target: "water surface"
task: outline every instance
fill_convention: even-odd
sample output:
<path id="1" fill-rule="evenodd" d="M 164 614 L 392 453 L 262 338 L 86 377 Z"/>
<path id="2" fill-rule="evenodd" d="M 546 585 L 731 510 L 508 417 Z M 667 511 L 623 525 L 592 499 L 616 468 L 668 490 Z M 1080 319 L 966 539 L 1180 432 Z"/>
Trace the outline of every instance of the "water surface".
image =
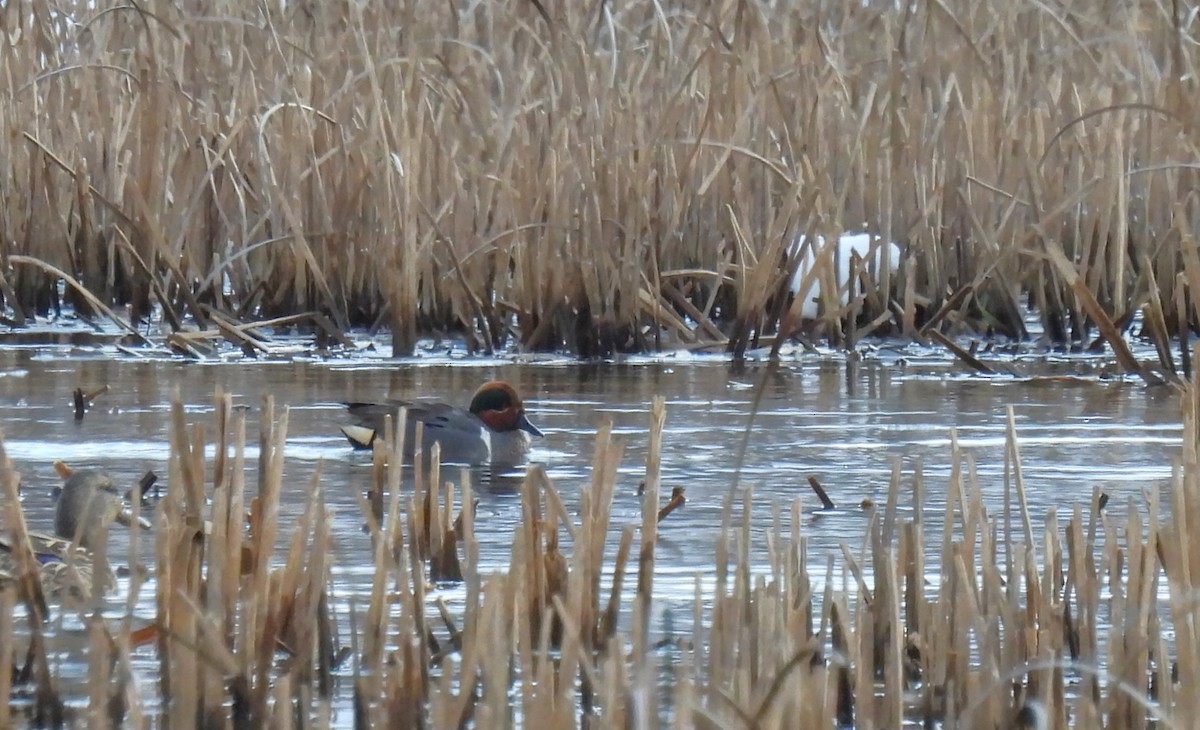
<path id="1" fill-rule="evenodd" d="M 474 362 L 447 360 L 405 362 L 260 362 L 205 364 L 132 360 L 107 351 L 0 349 L 0 419 L 8 452 L 23 476 L 24 504 L 32 529 L 51 530 L 53 461 L 105 468 L 129 486 L 148 468 L 166 478 L 170 401 L 177 392 L 193 422 L 211 423 L 213 393 L 220 387 L 250 408 L 248 434 L 256 435 L 260 401 L 268 393 L 289 410 L 281 544 L 290 518 L 302 513 L 312 473 L 320 461 L 326 500 L 335 511 L 336 587 L 342 611 L 369 591 L 370 555 L 357 497 L 370 483 L 370 456 L 350 449 L 337 429 L 344 421 L 340 401 L 388 397 L 434 397 L 465 405 L 477 384 L 492 378 L 508 379 L 525 395 L 531 418 L 546 434 L 530 455 L 545 466 L 572 511 L 588 481 L 595 428 L 609 418 L 626 448 L 613 508 L 610 550 L 614 550 L 621 527 L 641 521 L 637 485 L 643 473 L 648 443 L 649 402 L 657 394 L 669 402 L 661 463 L 664 495 L 675 485 L 686 486 L 687 504 L 661 523 L 656 585 L 662 606 L 678 605 L 686 618 L 697 575 L 711 579 L 723 504 L 738 477 L 739 489 L 752 488 L 761 519 L 752 523 L 759 538 L 770 523 L 771 508 L 802 499 L 811 565 L 819 571 L 844 542 L 857 552 L 869 517 L 859 505 L 867 496 L 883 504 L 895 459 L 903 463 L 906 492 L 916 463 L 922 466 L 929 522 L 940 527 L 950 466 L 951 431 L 976 462 L 986 505 L 998 515 L 1004 496 L 1005 409 L 1014 408 L 1029 503 L 1035 516 L 1054 508 L 1065 517 L 1075 502 L 1087 502 L 1097 487 L 1110 494 L 1115 511 L 1168 479 L 1181 440 L 1177 396 L 1169 387 L 1148 388 L 1137 380 L 1052 380 L 972 375 L 949 363 L 922 364 L 904 360 L 854 362 L 819 357 L 790 361 L 768 371 L 766 364 L 735 365 L 719 360 L 661 358 L 624 364 Z M 519 476 L 481 484 L 476 524 L 484 570 L 505 567 L 520 514 Z M 72 390 L 111 386 L 81 422 L 73 420 Z M 824 484 L 839 509 L 819 514 L 806 478 L 813 475 Z M 759 384 L 762 398 L 738 473 L 738 454 Z M 150 619 L 152 590 L 138 611 Z M 115 531 L 110 551 L 128 549 Z M 66 660 L 63 673 L 83 672 Z"/>

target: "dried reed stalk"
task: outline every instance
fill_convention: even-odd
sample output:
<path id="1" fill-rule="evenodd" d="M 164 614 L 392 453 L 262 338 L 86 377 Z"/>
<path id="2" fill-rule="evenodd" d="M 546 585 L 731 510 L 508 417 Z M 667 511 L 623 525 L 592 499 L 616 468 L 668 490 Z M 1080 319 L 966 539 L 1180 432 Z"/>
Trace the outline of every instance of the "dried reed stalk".
<path id="1" fill-rule="evenodd" d="M 15 656 L 14 613 L 16 602 L 16 593 L 11 586 L 4 586 L 0 591 L 0 696 L 11 697 L 13 688 L 13 665 L 12 660 Z M 11 703 L 0 703 L 0 725 L 7 727 L 13 724 Z"/>
<path id="2" fill-rule="evenodd" d="M 711 583 L 697 580 L 689 642 L 653 644 L 650 619 L 658 605 L 650 566 L 663 563 L 654 538 L 675 526 L 657 521 L 657 458 L 663 437 L 665 402 L 653 403 L 641 524 L 620 526 L 616 563 L 605 561 L 621 447 L 606 423 L 599 428 L 591 480 L 581 491 L 575 516 L 543 468 L 530 466 L 522 490 L 522 523 L 515 526 L 511 564 L 486 576 L 480 572 L 473 512 L 462 509 L 462 572 L 467 591 L 460 618 L 426 592 L 426 558 L 457 551 L 454 504 L 472 504 L 470 484 L 445 488 L 436 468 L 423 492 L 408 492 L 400 475 L 403 429 L 390 429 L 379 446 L 388 472 L 374 480 L 388 506 L 382 524 L 365 498 L 362 505 L 372 531 L 375 572 L 367 607 L 351 605 L 355 722 L 444 726 L 534 724 L 551 729 L 587 723 L 655 727 L 669 715 L 676 726 L 895 726 L 916 721 L 960 727 L 1006 727 L 1020 708 L 1038 701 L 1054 726 L 1180 725 L 1200 701 L 1187 689 L 1200 671 L 1194 577 L 1200 570 L 1200 547 L 1189 532 L 1200 519 L 1200 382 L 1181 384 L 1184 438 L 1171 483 L 1119 518 L 1092 505 L 1032 516 L 1025 496 L 1018 428 L 1011 410 L 1006 423 L 1006 519 L 997 519 L 971 455 L 951 433 L 951 468 L 944 484 L 926 478 L 923 464 L 896 460 L 884 508 L 869 511 L 861 543 L 827 559 L 823 577 L 810 566 L 799 499 L 764 511 L 749 488 L 723 513 Z M 310 479 L 304 508 L 279 562 L 274 555 L 288 412 L 276 417 L 266 398 L 260 428 L 260 482 L 248 537 L 242 540 L 245 416 L 217 393 L 212 470 L 205 459 L 206 431 L 186 423 L 181 403 L 172 406 L 170 481 L 156 518 L 158 656 L 169 721 L 250 727 L 265 723 L 321 727 L 329 725 L 333 629 L 328 588 L 335 545 L 319 467 Z M 96 724 L 147 716 L 128 680 L 132 633 L 129 614 L 113 639 L 102 617 L 91 618 L 88 651 L 90 720 Z M 10 659 L 18 625 L 31 636 L 25 676 L 10 676 L 0 663 L 0 688 L 35 680 L 42 688 L 34 720 L 61 719 L 39 613 L 12 614 L 18 593 L 0 588 L 0 654 Z M 622 590 L 636 529 L 640 529 L 637 590 Z M 940 525 L 924 511 L 934 490 L 947 495 Z M 16 500 L 15 473 L 0 447 L 8 499 Z M 9 528 L 19 533 L 24 522 L 18 501 L 9 501 Z M 603 608 L 600 593 L 605 574 L 613 579 Z M 430 543 L 413 543 L 421 523 Z M 1072 672 L 1084 680 L 1068 687 Z"/>
<path id="3" fill-rule="evenodd" d="M 1106 9 L 1080 4 L 1061 7 L 1051 23 L 1039 5 L 985 5 L 959 0 L 914 8 L 821 0 L 805 7 L 727 0 L 700 7 L 672 0 L 659 7 L 564 7 L 551 14 L 540 4 L 356 8 L 251 8 L 225 0 L 201 13 L 183 6 L 147 13 L 100 10 L 80 0 L 66 0 L 54 8 L 5 8 L 3 20 L 12 42 L 1 50 L 4 138 L 19 140 L 0 173 L 0 259 L 0 298 L 16 324 L 68 304 L 99 313 L 129 305 L 128 326 L 159 311 L 174 331 L 190 316 L 253 348 L 246 324 L 326 311 L 334 332 L 390 322 L 396 354 L 411 352 L 420 333 L 459 330 L 473 348 L 569 349 L 584 355 L 725 341 L 733 352 L 786 340 L 802 328 L 794 302 L 817 296 L 826 338 L 849 345 L 892 324 L 909 335 L 933 322 L 949 338 L 969 328 L 1023 335 L 1022 299 L 1034 300 L 1051 339 L 1084 341 L 1096 327 L 1124 359 L 1118 324 L 1147 303 L 1187 301 L 1195 325 L 1197 279 L 1173 275 L 1194 256 L 1190 194 L 1200 173 L 1188 163 L 1200 148 L 1188 75 L 1197 54 L 1179 38 L 1179 12 L 1169 4 Z M 823 264 L 810 273 L 820 288 L 789 301 L 787 241 L 864 227 L 906 247 L 902 267 L 839 273 Z M 867 285 L 843 307 L 837 294 L 853 280 Z M 73 281 L 65 298 L 53 284 Z M 1153 313 L 1155 342 L 1165 338 Z"/>

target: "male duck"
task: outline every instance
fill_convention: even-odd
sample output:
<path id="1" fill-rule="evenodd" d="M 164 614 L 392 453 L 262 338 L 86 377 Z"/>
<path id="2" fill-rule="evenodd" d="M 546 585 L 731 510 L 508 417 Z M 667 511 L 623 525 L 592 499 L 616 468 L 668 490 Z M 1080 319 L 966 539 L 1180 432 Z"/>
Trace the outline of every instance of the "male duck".
<path id="1" fill-rule="evenodd" d="M 407 408 L 405 442 L 405 457 L 412 459 L 417 422 L 423 423 L 423 443 L 426 457 L 435 441 L 440 444 L 442 462 L 476 465 L 485 464 L 516 464 L 523 461 L 529 445 L 529 435 L 542 436 L 542 432 L 528 420 L 522 400 L 512 385 L 502 381 L 490 381 L 479 387 L 466 410 L 444 403 L 391 400 L 377 403 L 358 402 L 345 404 L 358 423 L 341 429 L 355 449 L 369 449 L 377 435 L 383 433 L 385 416 L 390 415 L 397 423 L 401 407 Z"/>

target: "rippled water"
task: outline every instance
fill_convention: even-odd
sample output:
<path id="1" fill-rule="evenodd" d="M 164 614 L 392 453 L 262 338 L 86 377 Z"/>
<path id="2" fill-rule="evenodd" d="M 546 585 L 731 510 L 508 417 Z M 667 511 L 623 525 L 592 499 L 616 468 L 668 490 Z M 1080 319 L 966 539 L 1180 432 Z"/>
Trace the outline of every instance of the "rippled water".
<path id="1" fill-rule="evenodd" d="M 404 363 L 260 362 L 214 365 L 135 361 L 106 351 L 0 349 L 0 418 L 9 455 L 23 474 L 26 513 L 33 529 L 50 530 L 54 460 L 105 468 L 130 486 L 148 468 L 165 477 L 170 399 L 178 391 L 193 421 L 209 423 L 214 389 L 232 392 L 238 404 L 253 406 L 248 433 L 257 433 L 258 406 L 266 393 L 291 409 L 282 516 L 300 515 L 312 471 L 321 460 L 327 501 L 336 511 L 337 587 L 343 614 L 351 597 L 369 591 L 370 557 L 357 499 L 370 480 L 369 456 L 351 451 L 337 429 L 344 419 L 339 401 L 385 397 L 437 397 L 464 405 L 479 382 L 497 377 L 509 380 L 525 395 L 531 418 L 545 433 L 531 457 L 545 465 L 571 509 L 588 478 L 595 427 L 608 417 L 627 446 L 613 508 L 611 550 L 623 525 L 640 521 L 636 487 L 645 464 L 650 399 L 659 393 L 669 400 L 662 464 L 664 491 L 685 484 L 688 503 L 661 523 L 657 585 L 662 605 L 691 603 L 696 575 L 711 576 L 723 501 L 734 483 L 738 450 L 759 382 L 765 386 L 739 477 L 742 487 L 751 487 L 761 511 L 755 530 L 766 530 L 772 505 L 803 498 L 811 564 L 821 567 L 842 542 L 858 550 L 868 520 L 858 504 L 867 496 L 883 504 L 895 458 L 904 461 L 904 484 L 910 485 L 914 462 L 922 463 L 929 514 L 940 517 L 950 470 L 950 430 L 976 461 L 986 503 L 996 513 L 1002 501 L 1006 407 L 1014 408 L 1030 505 L 1036 516 L 1055 506 L 1063 516 L 1076 501 L 1087 502 L 1096 486 L 1111 494 L 1116 511 L 1168 477 L 1181 440 L 1177 395 L 1168 387 L 1148 388 L 1137 380 L 1048 380 L 971 376 L 949 362 L 923 363 L 897 357 L 875 363 L 814 358 L 785 363 L 768 372 L 766 365 L 733 366 L 721 360 L 663 359 L 627 364 L 465 362 L 445 360 Z M 506 565 L 520 511 L 517 479 L 483 488 L 476 522 L 484 570 Z M 111 387 L 81 423 L 73 421 L 72 390 Z M 805 479 L 811 474 L 824 484 L 840 509 L 813 515 L 817 503 Z M 110 551 L 123 556 L 123 534 L 116 531 Z M 138 612 L 152 617 L 151 590 Z M 64 675 L 83 672 L 67 660 Z"/>

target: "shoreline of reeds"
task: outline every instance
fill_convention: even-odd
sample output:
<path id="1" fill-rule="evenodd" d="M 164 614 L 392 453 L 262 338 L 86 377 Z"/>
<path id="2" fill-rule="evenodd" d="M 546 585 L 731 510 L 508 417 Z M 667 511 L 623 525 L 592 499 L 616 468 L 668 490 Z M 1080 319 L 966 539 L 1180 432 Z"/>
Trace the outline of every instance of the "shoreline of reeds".
<path id="1" fill-rule="evenodd" d="M 422 333 L 454 332 L 473 350 L 567 351 L 584 357 L 678 346 L 744 351 L 795 337 L 849 345 L 876 333 L 938 343 L 965 333 L 1023 338 L 1022 309 L 1034 307 L 1051 342 L 1106 343 L 1125 366 L 1123 335 L 1148 336 L 1172 373 L 1170 342 L 1185 344 L 1200 320 L 1197 187 L 1196 57 L 1187 19 L 1175 5 L 943 3 L 743 2 L 633 4 L 508 2 L 377 5 L 301 2 L 250 5 L 223 0 L 200 7 L 157 2 L 109 7 L 70 0 L 52 5 L 8 3 L 0 11 L 8 41 L 0 50 L 0 130 L 10 144 L 0 175 L 0 316 L 12 328 L 64 307 L 137 330 L 150 317 L 187 346 L 192 327 L 254 350 L 254 324 L 283 321 L 329 338 L 357 327 L 391 329 L 395 355 L 409 354 Z M 802 322 L 787 289 L 800 257 L 787 257 L 791 240 L 865 229 L 903 247 L 899 265 L 833 272 L 829 256 L 817 257 L 822 290 L 819 322 Z M 831 285 L 848 279 L 856 289 L 843 306 Z"/>
<path id="2" fill-rule="evenodd" d="M 134 569 L 124 617 L 82 611 L 87 630 L 88 708 L 69 714 L 47 656 L 56 645 L 40 621 L 34 579 L 0 589 L 0 691 L 29 694 L 27 722 L 51 726 L 66 720 L 135 727 L 162 721 L 176 727 L 478 726 L 597 727 L 888 727 L 940 721 L 946 727 L 1010 727 L 1017 712 L 1034 701 L 1047 711 L 1051 727 L 1133 727 L 1154 719 L 1169 727 L 1184 726 L 1200 700 L 1200 640 L 1195 635 L 1200 548 L 1189 532 L 1200 516 L 1200 382 L 1182 385 L 1183 439 L 1168 488 L 1148 490 L 1143 504 L 1118 522 L 1099 499 L 1032 514 L 1026 503 L 1018 434 L 1009 411 L 1002 505 L 985 504 L 973 457 L 952 437 L 947 483 L 927 483 L 920 464 L 895 463 L 887 497 L 821 573 L 810 568 L 800 501 L 757 505 L 750 484 L 731 492 L 714 552 L 715 579 L 710 593 L 697 584 L 690 633 L 661 646 L 651 642 L 657 536 L 663 503 L 657 462 L 666 411 L 663 399 L 653 402 L 640 524 L 613 525 L 610 513 L 623 443 L 602 423 L 577 513 L 567 512 L 556 484 L 536 465 L 526 474 L 508 569 L 480 573 L 471 484 L 435 470 L 409 486 L 395 467 L 403 428 L 376 442 L 371 490 L 359 502 L 374 545 L 370 594 L 347 615 L 337 615 L 330 597 L 333 532 L 319 463 L 311 474 L 305 510 L 295 524 L 279 523 L 279 501 L 289 415 L 265 397 L 257 435 L 247 433 L 247 414 L 218 392 L 211 425 L 187 422 L 181 402 L 173 403 L 167 493 L 154 510 L 154 530 L 130 537 L 129 564 L 153 560 L 153 592 Z M 159 718 L 136 692 L 131 651 L 149 642 L 158 660 Z M 0 480 L 7 491 L 6 529 L 19 538 L 24 528 L 14 467 L 0 452 Z M 466 598 L 458 615 L 428 593 L 430 578 L 461 580 Z M 133 617 L 133 606 L 150 599 L 157 613 L 149 627 Z M 751 524 L 765 525 L 766 550 L 752 550 Z M 245 441 L 258 438 L 258 468 L 246 465 Z M 926 507 L 927 494 L 946 489 L 945 509 Z M 352 717 L 332 718 L 333 707 L 350 704 Z M 606 547 L 615 544 L 616 560 L 605 563 Z"/>

